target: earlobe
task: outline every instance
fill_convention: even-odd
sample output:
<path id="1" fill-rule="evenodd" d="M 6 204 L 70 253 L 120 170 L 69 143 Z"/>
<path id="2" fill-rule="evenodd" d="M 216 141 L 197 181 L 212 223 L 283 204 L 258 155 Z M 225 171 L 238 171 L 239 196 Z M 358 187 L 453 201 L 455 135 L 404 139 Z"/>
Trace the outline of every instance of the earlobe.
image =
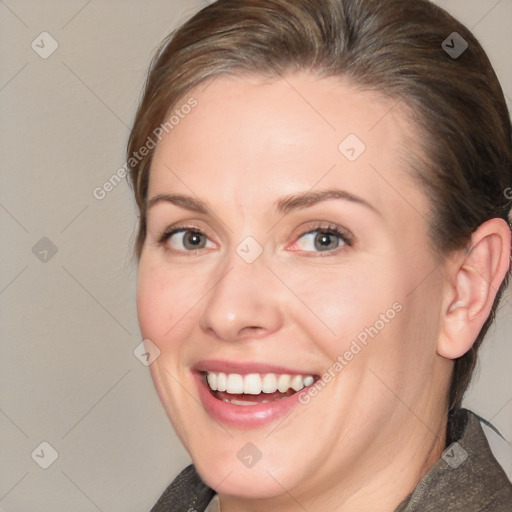
<path id="1" fill-rule="evenodd" d="M 447 264 L 447 280 L 442 315 L 442 327 L 437 347 L 438 355 L 450 359 L 455 359 L 465 354 L 472 346 L 491 311 L 497 293 L 510 267 L 511 233 L 509 225 L 502 219 L 491 219 L 483 224 L 472 234 L 470 249 L 461 251 L 456 260 Z"/>

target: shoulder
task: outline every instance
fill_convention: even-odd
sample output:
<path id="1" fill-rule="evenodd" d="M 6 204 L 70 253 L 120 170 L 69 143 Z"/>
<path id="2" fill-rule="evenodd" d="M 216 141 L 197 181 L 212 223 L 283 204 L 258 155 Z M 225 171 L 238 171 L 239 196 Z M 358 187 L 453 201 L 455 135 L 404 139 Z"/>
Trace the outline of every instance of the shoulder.
<path id="1" fill-rule="evenodd" d="M 512 512 L 512 484 L 492 453 L 478 416 L 467 410 L 461 409 L 450 418 L 448 429 L 450 439 L 449 444 L 442 456 L 422 479 L 413 492 L 396 512 L 426 512 L 442 510 L 448 512 Z"/>

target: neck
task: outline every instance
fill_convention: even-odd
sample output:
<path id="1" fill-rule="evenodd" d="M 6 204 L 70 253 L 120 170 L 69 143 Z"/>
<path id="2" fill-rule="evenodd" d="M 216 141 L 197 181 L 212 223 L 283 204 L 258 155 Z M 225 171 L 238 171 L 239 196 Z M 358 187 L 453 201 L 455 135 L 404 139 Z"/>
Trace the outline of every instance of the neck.
<path id="1" fill-rule="evenodd" d="M 441 456 L 445 448 L 446 438 L 447 411 L 441 412 L 427 424 L 407 410 L 403 416 L 409 420 L 401 422 L 403 437 L 396 435 L 396 422 L 386 428 L 395 430 L 388 433 L 393 441 L 379 446 L 370 446 L 350 468 L 334 468 L 321 476 L 312 475 L 300 485 L 292 489 L 282 488 L 282 492 L 274 497 L 259 500 L 220 495 L 221 508 L 222 512 L 255 512 L 263 510 L 267 512 L 294 512 L 301 510 L 331 512 L 393 512 L 414 489 L 421 479 Z"/>

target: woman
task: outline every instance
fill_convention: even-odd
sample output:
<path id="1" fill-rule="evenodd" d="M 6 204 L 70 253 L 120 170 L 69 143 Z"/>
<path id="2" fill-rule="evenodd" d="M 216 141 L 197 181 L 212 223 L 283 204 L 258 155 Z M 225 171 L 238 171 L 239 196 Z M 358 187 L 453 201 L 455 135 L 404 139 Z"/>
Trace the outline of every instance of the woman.
<path id="1" fill-rule="evenodd" d="M 152 511 L 427 511 L 508 511 L 512 502 L 512 486 L 491 453 L 477 417 L 460 407 L 482 342 L 508 280 L 511 248 L 510 222 L 512 166 L 510 120 L 501 88 L 483 49 L 469 31 L 441 9 L 424 0 L 220 0 L 199 12 L 164 42 L 152 64 L 128 146 L 130 172 L 140 213 L 138 307 L 140 327 L 150 353 L 159 354 L 150 366 L 155 385 L 172 424 L 193 461 L 166 490 Z"/>

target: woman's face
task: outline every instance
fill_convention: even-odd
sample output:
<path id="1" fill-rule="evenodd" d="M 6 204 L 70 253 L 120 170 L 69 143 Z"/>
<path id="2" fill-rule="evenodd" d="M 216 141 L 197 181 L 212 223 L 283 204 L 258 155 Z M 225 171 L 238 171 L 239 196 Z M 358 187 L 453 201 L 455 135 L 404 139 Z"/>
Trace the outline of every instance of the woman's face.
<path id="1" fill-rule="evenodd" d="M 437 418 L 447 384 L 445 369 L 436 353 L 441 311 L 442 269 L 430 248 L 427 233 L 428 202 L 402 161 L 404 137 L 416 134 L 395 103 L 355 89 L 336 78 L 320 79 L 306 73 L 268 82 L 254 77 L 221 77 L 192 91 L 181 103 L 198 102 L 157 145 L 150 173 L 146 237 L 140 261 L 137 308 L 143 337 L 159 348 L 160 356 L 150 365 L 154 382 L 169 417 L 203 479 L 221 494 L 258 498 L 300 496 L 328 489 L 342 480 L 347 488 L 358 488 L 436 441 Z"/>

